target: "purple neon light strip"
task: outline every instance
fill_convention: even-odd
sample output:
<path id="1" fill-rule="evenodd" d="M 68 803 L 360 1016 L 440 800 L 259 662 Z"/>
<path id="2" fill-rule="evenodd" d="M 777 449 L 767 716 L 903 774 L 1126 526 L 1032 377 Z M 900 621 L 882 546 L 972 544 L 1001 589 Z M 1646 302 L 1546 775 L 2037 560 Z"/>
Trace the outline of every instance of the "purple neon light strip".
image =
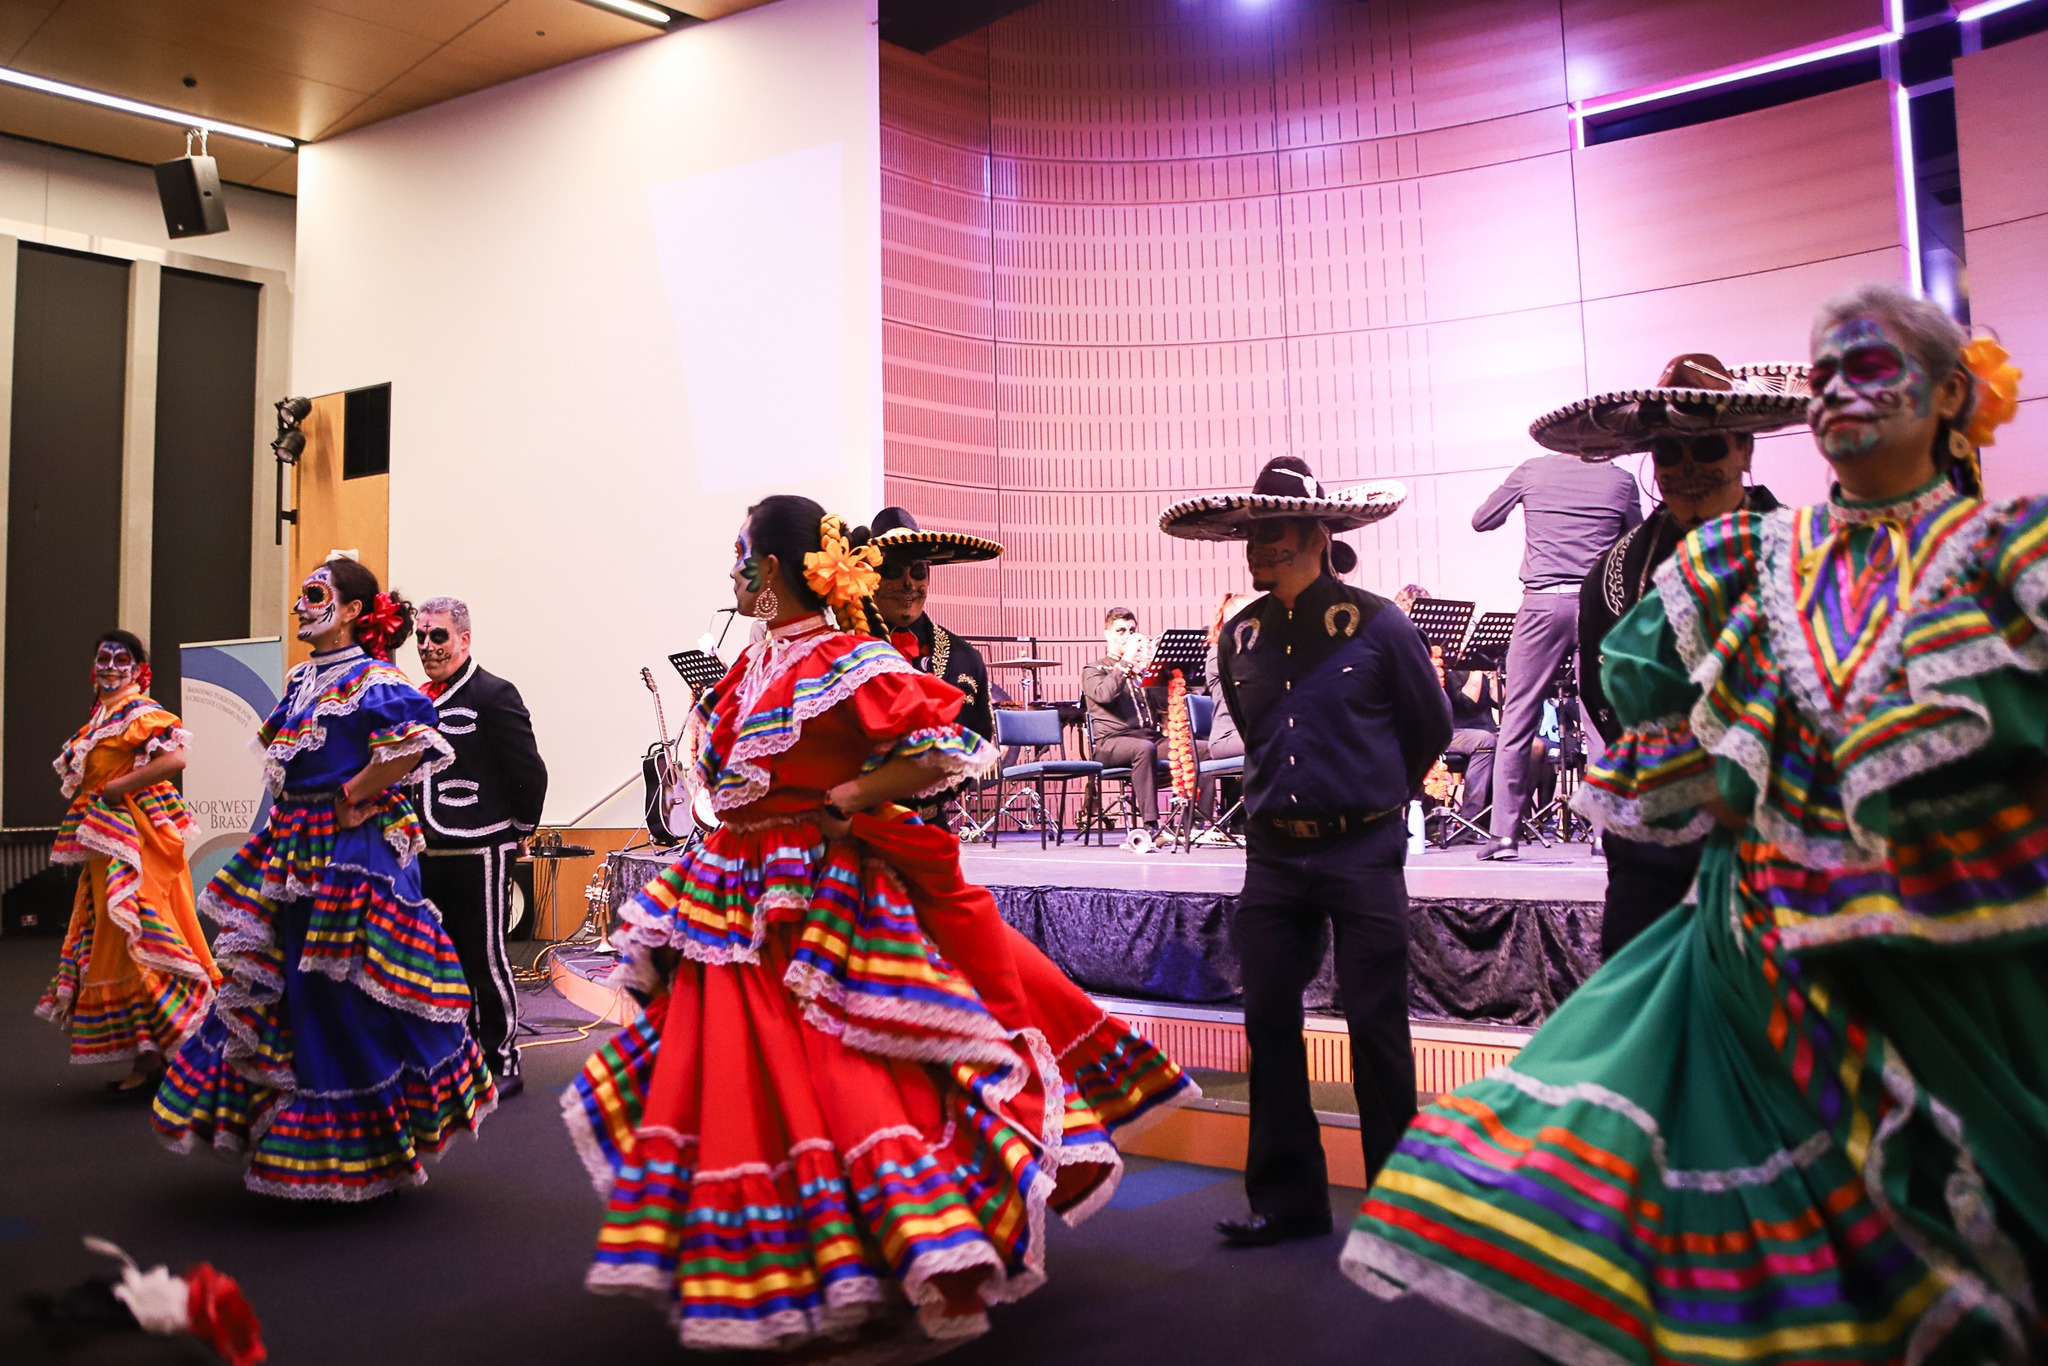
<path id="1" fill-rule="evenodd" d="M 1758 61 L 1723 68 L 1693 77 L 1683 77 L 1617 94 L 1573 102 L 1570 110 L 1575 121 L 1619 110 L 1731 84 L 1896 42 L 1901 34 L 1891 26 L 1880 26 L 1786 51 Z"/>

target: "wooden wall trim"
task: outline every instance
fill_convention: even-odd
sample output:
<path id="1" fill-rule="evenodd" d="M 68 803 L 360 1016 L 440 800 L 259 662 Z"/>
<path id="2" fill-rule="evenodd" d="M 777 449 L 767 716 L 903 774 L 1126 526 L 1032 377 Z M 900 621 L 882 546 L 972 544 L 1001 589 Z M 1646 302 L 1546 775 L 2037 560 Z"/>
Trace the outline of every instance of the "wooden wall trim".
<path id="1" fill-rule="evenodd" d="M 138 259 L 130 264 L 123 422 L 123 453 L 119 516 L 120 574 L 117 616 L 121 625 L 156 647 L 151 632 L 157 379 L 160 336 L 162 265 Z"/>
<path id="2" fill-rule="evenodd" d="M 0 603 L 6 602 L 6 588 L 9 487 L 11 475 L 11 422 L 14 364 L 14 352 L 18 259 L 18 239 L 11 235 L 0 235 Z M 0 715 L 4 715 L 5 631 L 0 629 Z M 0 772 L 4 772 L 4 726 L 0 726 Z M 5 807 L 0 805 L 0 828 L 5 828 Z"/>

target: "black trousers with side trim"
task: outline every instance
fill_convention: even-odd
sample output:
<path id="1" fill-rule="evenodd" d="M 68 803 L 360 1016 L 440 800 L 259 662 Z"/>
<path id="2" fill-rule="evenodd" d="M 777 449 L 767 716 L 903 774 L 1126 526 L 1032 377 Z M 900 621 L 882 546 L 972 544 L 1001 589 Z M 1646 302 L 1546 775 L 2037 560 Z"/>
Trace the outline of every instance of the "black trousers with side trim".
<path id="1" fill-rule="evenodd" d="M 1356 836 L 1316 845 L 1295 844 L 1261 831 L 1253 818 L 1245 883 L 1230 933 L 1242 967 L 1245 1025 L 1250 1052 L 1250 1130 L 1245 1184 L 1251 1211 L 1276 1220 L 1310 1219 L 1329 1215 L 1326 1161 L 1309 1085 L 1302 995 L 1320 967 L 1325 923 L 1333 930 L 1339 994 L 1348 1026 L 1362 1149 L 1368 1178 L 1385 1164 L 1416 1111 L 1414 1066 L 1408 1023 L 1408 897 L 1404 873 L 1407 831 L 1399 819 L 1383 819 Z"/>
<path id="2" fill-rule="evenodd" d="M 1628 943 L 1683 900 L 1691 888 L 1704 852 L 1704 840 L 1673 847 L 1630 840 L 1610 832 L 1601 841 L 1609 869 L 1601 934 L 1601 961 L 1609 961 Z"/>
<path id="3" fill-rule="evenodd" d="M 516 1039 L 519 1021 L 518 994 L 506 945 L 509 892 L 517 845 L 464 849 L 429 849 L 420 861 L 423 892 L 439 911 L 445 928 L 456 949 L 474 1001 L 469 1025 L 492 1072 L 499 1077 L 518 1076 L 520 1065 Z"/>

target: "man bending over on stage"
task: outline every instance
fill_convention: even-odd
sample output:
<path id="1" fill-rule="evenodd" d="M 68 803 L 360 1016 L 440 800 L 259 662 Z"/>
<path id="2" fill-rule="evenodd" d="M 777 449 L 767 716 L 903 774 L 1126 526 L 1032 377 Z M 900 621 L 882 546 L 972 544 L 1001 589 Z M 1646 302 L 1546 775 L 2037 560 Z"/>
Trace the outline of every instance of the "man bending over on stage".
<path id="1" fill-rule="evenodd" d="M 422 886 L 455 946 L 473 998 L 471 1026 L 503 1099 L 523 1089 L 517 1044 L 518 1000 L 505 941 L 509 887 L 521 846 L 540 821 L 548 774 L 537 748 L 528 712 L 515 685 L 482 669 L 472 658 L 469 606 L 449 596 L 423 602 L 416 615 L 416 642 L 428 681 L 422 689 L 438 708 L 440 731 L 454 749 L 454 763 L 421 779 L 419 805 L 427 847 L 421 865 Z"/>
<path id="2" fill-rule="evenodd" d="M 1472 515 L 1473 529 L 1483 532 L 1500 528 L 1518 503 L 1525 515 L 1525 551 L 1521 566 L 1524 595 L 1514 623 L 1505 662 L 1503 699 L 1493 773 L 1491 839 L 1479 858 L 1512 860 L 1518 857 L 1518 828 L 1532 780 L 1530 756 L 1556 670 L 1578 651 L 1577 604 L 1580 584 L 1589 568 L 1619 534 L 1643 520 L 1638 489 L 1632 475 L 1612 465 L 1587 463 L 1567 455 L 1547 454 L 1521 463 Z"/>
<path id="3" fill-rule="evenodd" d="M 1321 965 L 1323 924 L 1332 924 L 1339 991 L 1346 1014 L 1366 1176 L 1377 1174 L 1415 1113 L 1415 1074 L 1409 1034 L 1405 807 L 1452 735 L 1450 706 L 1419 631 L 1392 603 L 1335 577 L 1356 565 L 1356 554 L 1331 534 L 1376 522 L 1399 508 L 1406 491 L 1388 483 L 1330 496 L 1298 457 L 1269 461 L 1248 496 L 1191 499 L 1161 514 L 1162 531 L 1193 539 L 1244 539 L 1252 584 L 1266 593 L 1225 625 L 1219 648 L 1225 696 L 1246 744 L 1247 866 L 1231 939 L 1242 968 L 1246 1034 L 1252 1055 L 1250 1134 L 1245 1180 L 1251 1215 L 1217 1225 L 1228 1243 L 1252 1247 L 1329 1233 L 1332 1223 L 1320 1128 L 1311 1099 L 1303 1034 L 1303 993 Z"/>

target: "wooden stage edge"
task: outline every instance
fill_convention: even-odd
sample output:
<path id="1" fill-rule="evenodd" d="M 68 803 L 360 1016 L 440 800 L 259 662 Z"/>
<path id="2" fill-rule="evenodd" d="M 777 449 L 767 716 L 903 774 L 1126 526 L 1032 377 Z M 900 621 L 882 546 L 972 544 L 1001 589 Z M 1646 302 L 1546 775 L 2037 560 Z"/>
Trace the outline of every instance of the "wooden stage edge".
<path id="1" fill-rule="evenodd" d="M 1098 1003 L 1158 1045 L 1184 1067 L 1227 1072 L 1247 1071 L 1249 1055 L 1238 1010 L 1168 1005 L 1097 996 Z M 1203 1098 L 1172 1112 L 1118 1145 L 1129 1153 L 1211 1167 L 1244 1170 L 1248 1137 L 1247 1107 L 1241 1103 Z M 1522 1028 L 1416 1020 L 1410 1024 L 1419 1095 L 1429 1097 L 1447 1092 L 1512 1061 L 1533 1031 Z M 606 1023 L 624 1024 L 638 1012 L 629 995 L 591 977 L 585 964 L 556 955 L 550 965 L 552 985 L 568 1001 Z M 1352 1075 L 1347 1033 L 1340 1018 L 1310 1017 L 1304 1030 L 1311 1080 L 1348 1085 Z M 1337 1185 L 1363 1187 L 1365 1182 L 1355 1116 L 1319 1112 L 1330 1180 Z"/>

